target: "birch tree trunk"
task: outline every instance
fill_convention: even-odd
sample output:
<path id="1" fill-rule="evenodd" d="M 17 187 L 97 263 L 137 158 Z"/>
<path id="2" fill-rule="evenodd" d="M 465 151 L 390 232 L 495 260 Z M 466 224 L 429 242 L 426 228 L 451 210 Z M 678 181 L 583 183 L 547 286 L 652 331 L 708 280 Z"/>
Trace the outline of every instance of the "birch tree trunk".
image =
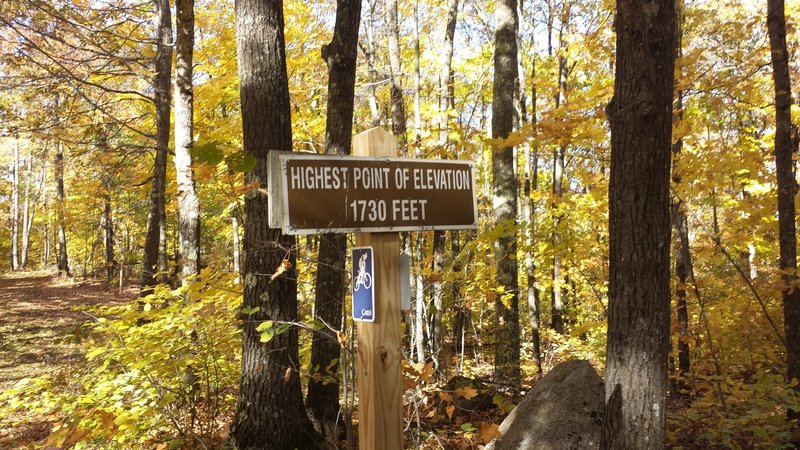
<path id="1" fill-rule="evenodd" d="M 26 169 L 26 173 L 24 187 L 23 203 L 22 226 L 21 252 L 20 259 L 21 270 L 25 270 L 27 267 L 28 252 L 30 239 L 30 227 L 33 217 L 31 209 L 31 195 L 32 173 L 33 145 L 29 145 L 29 153 L 25 163 Z"/>
<path id="2" fill-rule="evenodd" d="M 193 59 L 194 33 L 194 0 L 176 0 L 176 70 L 175 93 L 175 150 L 174 163 L 176 171 L 177 188 L 179 248 L 182 284 L 186 284 L 189 277 L 196 275 L 199 271 L 200 241 L 200 206 L 195 187 L 191 152 L 193 144 Z"/>
<path id="3" fill-rule="evenodd" d="M 18 238 L 19 230 L 19 170 L 20 166 L 19 155 L 19 137 L 16 135 L 15 140 L 12 167 L 12 193 L 10 214 L 11 228 L 11 245 L 10 266 L 12 271 L 19 270 L 19 264 Z"/>

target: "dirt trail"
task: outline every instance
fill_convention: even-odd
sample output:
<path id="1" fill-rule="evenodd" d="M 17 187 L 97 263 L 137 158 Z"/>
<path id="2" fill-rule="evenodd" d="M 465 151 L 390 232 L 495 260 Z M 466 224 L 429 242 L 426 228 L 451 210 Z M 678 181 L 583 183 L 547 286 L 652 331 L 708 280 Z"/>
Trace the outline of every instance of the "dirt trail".
<path id="1" fill-rule="evenodd" d="M 69 281 L 51 273 L 38 272 L 22 274 L 11 274 L 0 276 L 0 392 L 5 391 L 21 379 L 69 369 L 82 362 L 81 348 L 70 339 L 89 318 L 73 308 L 80 306 L 118 304 L 135 298 L 135 289 L 131 288 L 123 292 L 122 297 L 106 284 L 94 281 Z M 13 418 L 0 418 L 0 449 L 24 448 L 30 443 L 48 436 L 51 424 L 44 420 L 24 426 L 13 427 L 10 422 Z"/>

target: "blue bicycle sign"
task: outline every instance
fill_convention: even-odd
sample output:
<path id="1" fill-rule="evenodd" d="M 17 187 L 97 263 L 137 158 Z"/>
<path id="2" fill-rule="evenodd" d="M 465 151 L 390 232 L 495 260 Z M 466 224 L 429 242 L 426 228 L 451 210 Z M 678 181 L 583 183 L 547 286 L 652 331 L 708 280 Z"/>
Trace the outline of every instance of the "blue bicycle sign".
<path id="1" fill-rule="evenodd" d="M 354 320 L 370 322 L 373 322 L 375 318 L 375 312 L 374 307 L 375 303 L 374 276 L 373 247 L 354 247 L 352 253 L 352 315 Z"/>

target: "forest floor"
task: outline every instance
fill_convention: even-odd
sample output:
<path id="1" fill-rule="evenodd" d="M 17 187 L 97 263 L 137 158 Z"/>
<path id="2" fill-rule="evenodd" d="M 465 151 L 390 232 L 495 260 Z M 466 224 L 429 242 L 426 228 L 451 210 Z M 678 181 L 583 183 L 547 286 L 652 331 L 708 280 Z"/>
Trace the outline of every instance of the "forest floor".
<path id="1" fill-rule="evenodd" d="M 60 371 L 66 372 L 82 363 L 83 357 L 78 345 L 70 339 L 80 332 L 80 325 L 92 319 L 75 308 L 84 306 L 120 304 L 135 298 L 138 289 L 131 287 L 123 291 L 121 297 L 115 288 L 99 281 L 62 278 L 51 271 L 45 272 L 29 272 L 0 275 L 0 392 L 7 390 L 23 378 L 39 376 Z M 52 424 L 47 417 L 15 427 L 15 417 L 0 417 L 0 450 L 26 448 L 31 444 L 40 443 L 50 434 Z"/>

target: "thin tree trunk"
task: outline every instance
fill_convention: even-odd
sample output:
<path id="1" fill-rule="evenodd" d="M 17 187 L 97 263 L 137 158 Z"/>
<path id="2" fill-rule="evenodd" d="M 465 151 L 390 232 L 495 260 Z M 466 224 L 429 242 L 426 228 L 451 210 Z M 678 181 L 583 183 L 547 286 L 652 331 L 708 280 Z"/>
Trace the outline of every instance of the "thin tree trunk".
<path id="1" fill-rule="evenodd" d="M 444 302 L 443 275 L 444 269 L 445 253 L 446 235 L 443 230 L 436 230 L 433 235 L 433 249 L 431 295 L 431 303 L 433 311 L 428 310 L 429 320 L 429 345 L 430 355 L 438 374 L 443 371 L 440 353 L 443 347 L 443 340 L 444 334 L 442 317 L 443 319 Z"/>
<path id="2" fill-rule="evenodd" d="M 19 170 L 20 166 L 19 159 L 19 138 L 17 135 L 15 139 L 12 170 L 12 188 L 11 209 L 10 213 L 11 217 L 11 259 L 10 264 L 12 272 L 19 269 L 18 239 L 19 229 Z"/>
<path id="3" fill-rule="evenodd" d="M 50 215 L 48 197 L 47 181 L 43 173 L 43 213 L 45 217 L 43 235 L 43 267 L 47 267 L 50 262 L 51 245 L 50 234 Z M 43 163 L 43 172 L 45 171 L 45 166 Z"/>
<path id="4" fill-rule="evenodd" d="M 518 273 L 516 258 L 517 244 L 515 231 L 509 231 L 495 241 L 495 256 L 497 267 L 497 283 L 500 288 L 495 302 L 497 321 L 494 378 L 498 381 L 520 384 L 520 351 Z M 494 81 L 492 111 L 492 138 L 507 138 L 514 128 L 515 118 L 514 98 L 518 87 L 517 0 L 499 0 L 496 4 L 495 16 L 496 22 L 494 64 Z M 514 166 L 515 153 L 513 147 L 494 147 L 492 153 L 493 193 L 493 215 L 500 226 L 514 225 L 517 215 L 517 181 Z"/>
<path id="5" fill-rule="evenodd" d="M 551 297 L 552 295 L 552 329 L 558 333 L 564 333 L 563 304 L 563 293 L 562 286 L 563 280 L 561 263 L 562 257 L 560 246 L 561 238 L 559 230 L 563 217 L 559 208 L 562 201 L 566 146 L 560 145 L 553 150 L 553 185 L 552 190 L 554 199 L 553 204 L 553 232 L 552 239 L 555 250 L 553 258 Z M 556 109 L 565 105 L 567 100 L 567 72 L 566 43 L 564 37 L 564 32 L 569 20 L 569 5 L 565 3 L 562 7 L 563 11 L 559 31 L 558 82 L 559 87 L 555 100 Z"/>
<path id="6" fill-rule="evenodd" d="M 233 271 L 238 274 L 242 273 L 241 272 L 240 267 L 241 261 L 240 250 L 239 227 L 239 221 L 236 215 L 231 217 L 232 223 L 232 243 L 233 247 L 232 251 L 233 257 Z"/>
<path id="7" fill-rule="evenodd" d="M 282 322 L 295 322 L 298 316 L 295 238 L 269 227 L 269 208 L 267 196 L 257 189 L 245 195 L 244 252 L 244 308 L 256 310 L 242 322 L 242 371 L 239 392 L 231 434 L 238 448 L 247 449 L 303 449 L 318 448 L 321 438 L 314 429 L 303 406 L 299 369 L 298 330 L 293 326 L 265 343 L 260 342 L 261 334 L 257 327 L 267 321 Z M 255 168 L 246 174 L 246 182 L 268 186 L 267 164 L 270 150 L 292 150 L 291 111 L 285 57 L 283 4 L 275 0 L 237 0 L 235 6 L 238 66 L 241 90 L 241 110 L 244 150 L 256 159 Z M 276 277 L 269 276 L 281 267 L 287 271 Z"/>
<path id="8" fill-rule="evenodd" d="M 196 192 L 191 153 L 193 145 L 193 59 L 194 33 L 194 0 L 176 0 L 176 69 L 175 92 L 175 151 L 174 162 L 176 170 L 178 215 L 179 248 L 182 284 L 186 284 L 189 277 L 199 273 L 200 242 L 200 203 Z"/>
<path id="9" fill-rule="evenodd" d="M 104 178 L 104 219 L 103 223 L 104 233 L 105 261 L 107 281 L 112 282 L 114 279 L 114 272 L 117 265 L 115 260 L 114 241 L 114 234 L 111 199 L 111 181 L 109 175 Z"/>
<path id="10" fill-rule="evenodd" d="M 425 247 L 423 233 L 416 233 L 415 256 L 415 260 L 418 264 L 416 279 L 415 311 L 414 324 L 416 340 L 416 352 L 417 358 L 416 362 L 423 362 L 427 361 L 427 357 L 425 331 L 425 320 L 426 314 L 425 301 L 424 282 L 422 272 L 422 262 L 424 259 L 424 249 Z"/>
<path id="11" fill-rule="evenodd" d="M 399 40 L 399 30 L 397 0 L 386 0 L 386 14 L 389 28 L 388 35 L 388 45 L 390 68 L 390 77 L 391 81 L 390 90 L 390 97 L 392 124 L 392 132 L 397 138 L 401 148 L 405 148 L 406 138 L 406 119 L 403 98 L 402 78 L 403 74 L 400 57 Z"/>
<path id="12" fill-rule="evenodd" d="M 68 264 L 66 232 L 64 205 L 65 197 L 63 173 L 64 175 L 64 157 L 61 143 L 58 143 L 57 152 L 55 159 L 56 206 L 57 210 L 57 226 L 59 253 L 58 256 L 58 269 L 60 275 L 72 276 Z"/>
<path id="13" fill-rule="evenodd" d="M 675 241 L 674 249 L 675 273 L 678 279 L 676 290 L 677 303 L 676 307 L 678 326 L 678 369 L 681 380 L 677 387 L 679 391 L 685 387 L 686 377 L 690 369 L 690 354 L 688 330 L 688 316 L 686 286 L 687 280 L 690 272 L 691 258 L 689 243 L 688 221 L 685 210 L 686 206 L 682 198 L 672 196 L 672 212 Z M 672 150 L 672 182 L 677 187 L 681 182 L 681 176 L 677 169 L 676 164 L 680 157 L 683 145 L 682 137 L 679 137 L 673 145 Z M 680 1 L 676 5 L 676 57 L 679 62 L 682 55 L 682 7 Z M 678 124 L 683 120 L 683 91 L 679 89 L 676 93 L 675 108 Z"/>
<path id="14" fill-rule="evenodd" d="M 665 444 L 667 379 L 670 329 L 670 216 L 669 199 L 672 117 L 674 79 L 675 3 L 671 0 L 648 0 L 642 1 L 618 0 L 615 27 L 617 35 L 614 95 L 607 108 L 611 134 L 611 170 L 609 192 L 609 291 L 607 353 L 605 390 L 606 402 L 601 449 L 663 449 Z"/>
<path id="15" fill-rule="evenodd" d="M 797 281 L 795 203 L 797 189 L 794 158 L 797 142 L 792 143 L 791 96 L 791 84 L 789 68 L 789 56 L 786 40 L 786 30 L 785 7 L 783 0 L 767 0 L 768 12 L 767 21 L 769 36 L 775 93 L 775 121 L 776 125 L 774 147 L 778 194 L 778 215 L 780 258 L 779 264 L 784 284 L 782 291 L 787 354 L 787 381 L 800 380 L 800 361 L 797 356 L 800 346 L 800 291 L 797 287 Z M 790 417 L 796 418 L 800 415 L 800 411 L 790 411 Z"/>
<path id="16" fill-rule="evenodd" d="M 447 19 L 444 36 L 444 41 L 441 50 L 441 66 L 439 76 L 439 140 L 442 145 L 447 145 L 448 141 L 448 118 L 449 111 L 453 106 L 453 78 L 452 61 L 454 49 L 454 41 L 457 22 L 459 4 L 459 0 L 448 0 Z"/>
<path id="17" fill-rule="evenodd" d="M 147 225 L 141 274 L 142 296 L 148 295 L 157 281 L 156 276 L 157 272 L 165 273 L 167 268 L 166 259 L 166 230 L 165 197 L 167 156 L 169 149 L 170 121 L 170 92 L 172 45 L 171 13 L 168 0 L 153 0 L 155 11 L 156 36 L 155 75 L 153 80 L 156 130 L 156 146 Z"/>
<path id="18" fill-rule="evenodd" d="M 358 38 L 360 24 L 361 0 L 338 0 L 332 41 L 322 49 L 322 57 L 328 65 L 328 97 L 325 142 L 326 154 L 349 155 L 351 150 Z M 308 384 L 307 405 L 312 421 L 331 443 L 337 441 L 339 433 L 339 387 L 338 378 L 341 347 L 334 332 L 327 327 L 313 334 L 311 357 L 312 376 Z M 345 268 L 347 245 L 346 235 L 329 233 L 320 237 L 314 307 L 315 316 L 329 325 L 333 330 L 341 330 L 345 293 Z"/>
<path id="19" fill-rule="evenodd" d="M 368 0 L 368 18 L 366 21 L 366 33 L 367 47 L 365 51 L 368 69 L 370 83 L 368 89 L 368 101 L 370 108 L 372 120 L 372 127 L 379 126 L 381 121 L 381 116 L 377 99 L 377 84 L 379 83 L 375 60 L 374 23 L 376 0 Z"/>
<path id="20" fill-rule="evenodd" d="M 20 262 L 22 270 L 26 270 L 27 266 L 28 254 L 30 238 L 30 228 L 33 217 L 31 209 L 31 195 L 32 173 L 33 145 L 29 145 L 29 153 L 25 164 L 26 168 L 26 177 L 24 185 L 22 225 L 21 254 Z"/>

